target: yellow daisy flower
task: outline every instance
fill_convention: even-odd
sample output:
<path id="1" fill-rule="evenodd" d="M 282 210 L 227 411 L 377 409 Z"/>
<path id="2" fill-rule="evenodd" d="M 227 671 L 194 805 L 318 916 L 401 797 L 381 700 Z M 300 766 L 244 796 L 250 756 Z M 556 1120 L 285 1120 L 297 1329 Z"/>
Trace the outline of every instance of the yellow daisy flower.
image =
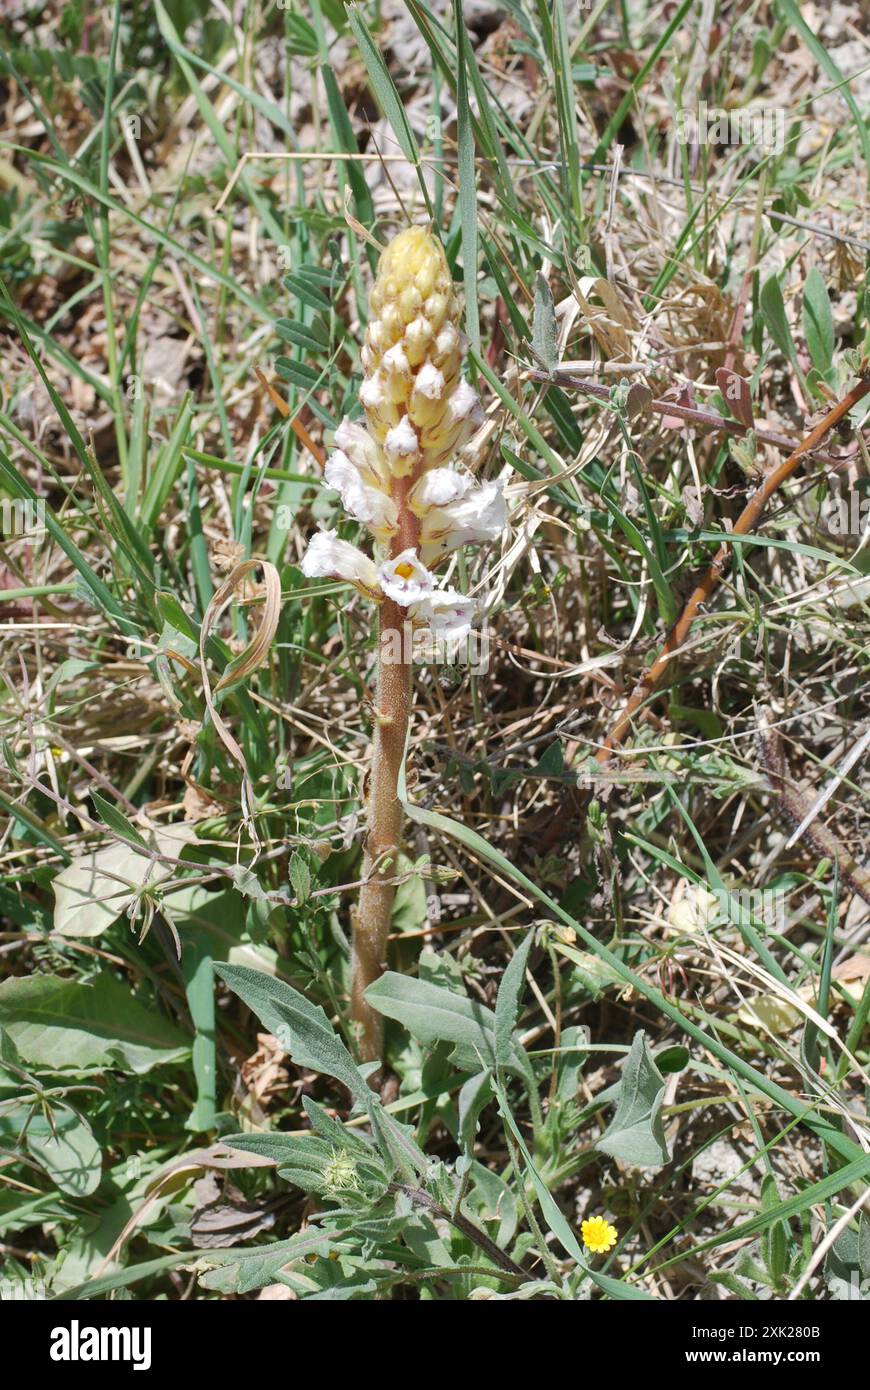
<path id="1" fill-rule="evenodd" d="M 617 1230 L 602 1217 L 595 1217 L 583 1222 L 581 1228 L 582 1239 L 586 1248 L 594 1253 L 603 1253 L 608 1251 L 615 1245 L 617 1238 Z"/>

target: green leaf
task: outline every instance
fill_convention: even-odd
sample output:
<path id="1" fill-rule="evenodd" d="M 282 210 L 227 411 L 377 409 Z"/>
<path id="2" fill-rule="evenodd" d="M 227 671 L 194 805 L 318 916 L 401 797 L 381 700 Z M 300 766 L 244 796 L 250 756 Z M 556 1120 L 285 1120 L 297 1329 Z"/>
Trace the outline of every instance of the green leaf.
<path id="1" fill-rule="evenodd" d="M 367 1109 L 372 1096 L 363 1076 L 347 1049 L 335 1033 L 322 1008 L 312 1003 L 287 983 L 246 967 L 222 964 L 215 967 L 216 972 L 256 1015 L 267 1030 L 275 1036 L 296 1064 L 335 1078 L 347 1087 L 356 1103 Z"/>
<path id="2" fill-rule="evenodd" d="M 788 1261 L 788 1235 L 786 1223 L 774 1219 L 766 1231 L 763 1243 L 765 1263 L 773 1285 L 779 1288 L 785 1275 Z M 781 1202 L 775 1179 L 771 1174 L 766 1174 L 762 1182 L 761 1195 L 761 1210 L 769 1214 L 780 1208 Z"/>
<path id="3" fill-rule="evenodd" d="M 781 287 L 775 273 L 766 280 L 760 292 L 760 307 L 771 337 L 776 345 L 789 362 L 796 363 L 797 356 L 788 321 Z"/>
<path id="4" fill-rule="evenodd" d="M 421 172 L 419 150 L 403 104 L 391 77 L 386 63 L 363 18 L 358 5 L 350 4 L 347 8 L 347 17 L 372 86 L 379 103 L 404 155 L 417 171 L 422 193 L 431 216 L 432 210 L 427 188 Z"/>
<path id="5" fill-rule="evenodd" d="M 293 292 L 300 301 L 316 310 L 330 312 L 330 301 L 323 292 L 302 273 L 288 274 L 284 279 L 284 285 Z"/>
<path id="6" fill-rule="evenodd" d="M 665 1083 L 649 1051 L 644 1032 L 640 1029 L 635 1035 L 630 1052 L 624 1063 L 616 1112 L 604 1135 L 596 1142 L 595 1147 L 610 1156 L 639 1167 L 655 1167 L 667 1163 L 669 1158 L 660 1114 Z"/>
<path id="7" fill-rule="evenodd" d="M 688 1066 L 690 1059 L 689 1051 L 683 1046 L 673 1046 L 664 1049 L 656 1054 L 655 1063 L 659 1071 L 664 1074 L 678 1073 Z"/>
<path id="8" fill-rule="evenodd" d="M 91 790 L 90 796 L 103 824 L 117 835 L 143 847 L 147 848 L 147 843 L 140 831 L 132 824 L 114 804 L 109 802 L 95 790 Z"/>
<path id="9" fill-rule="evenodd" d="M 189 1054 L 189 1040 L 154 1008 L 147 1008 L 133 997 L 128 987 L 106 971 L 87 984 L 50 974 L 9 978 L 0 985 L 0 1020 L 25 1062 L 59 1071 L 115 1067 L 143 1074 L 155 1065 L 181 1061 Z"/>
<path id="10" fill-rule="evenodd" d="M 181 967 L 188 1005 L 195 1030 L 192 1052 L 192 1061 L 196 1090 L 196 1102 L 184 1128 L 197 1132 L 210 1130 L 214 1127 L 216 1112 L 216 1068 L 214 977 L 212 957 L 203 941 L 186 943 L 181 955 Z"/>
<path id="11" fill-rule="evenodd" d="M 685 1016 L 671 1001 L 607 947 L 502 853 L 477 832 L 445 815 L 426 809 L 408 801 L 403 783 L 399 792 L 404 810 L 411 821 L 425 826 L 465 846 L 479 859 L 494 866 L 512 882 L 523 888 L 533 899 L 544 904 L 557 920 L 567 925 L 596 957 L 679 1028 L 681 1032 L 708 1048 L 722 1063 L 750 1082 L 755 1089 L 802 1123 L 848 1162 L 870 1163 L 857 1144 L 811 1105 L 789 1092 L 720 1041 L 716 1036 Z"/>
<path id="12" fill-rule="evenodd" d="M 457 83 L 456 96 L 457 118 L 458 194 L 462 246 L 467 336 L 472 349 L 479 354 L 481 347 L 477 284 L 478 262 L 478 228 L 479 214 L 476 190 L 474 134 L 468 92 L 467 65 L 468 40 L 461 0 L 453 0 L 457 55 Z"/>
<path id="13" fill-rule="evenodd" d="M 289 876 L 297 901 L 300 906 L 306 902 L 310 895 L 311 889 L 311 870 L 304 856 L 298 851 L 294 851 L 290 858 L 289 869 Z"/>
<path id="14" fill-rule="evenodd" d="M 479 1071 L 465 1081 L 459 1092 L 457 1103 L 460 1142 L 470 1150 L 473 1144 L 479 1116 L 483 1108 L 492 1098 L 491 1073 L 487 1070 Z"/>
<path id="15" fill-rule="evenodd" d="M 52 1113 L 54 1134 L 47 1118 L 42 1115 L 35 1115 L 29 1123 L 26 1134 L 27 1146 L 33 1158 L 46 1172 L 59 1190 L 72 1196 L 83 1197 L 95 1191 L 100 1184 L 102 1173 L 102 1158 L 101 1151 L 86 1120 L 70 1108 Z"/>
<path id="16" fill-rule="evenodd" d="M 477 1001 L 426 981 L 392 972 L 387 972 L 366 990 L 366 999 L 378 1012 L 403 1024 L 413 1037 L 428 1047 L 445 1040 L 454 1044 L 451 1060 L 463 1070 L 477 1071 L 495 1065 L 495 1015 Z"/>
<path id="17" fill-rule="evenodd" d="M 642 1290 L 591 1270 L 581 1247 L 568 1222 L 536 1168 L 522 1134 L 511 1112 L 506 1093 L 494 1079 L 492 1084 L 498 1100 L 501 1113 L 512 1133 L 519 1148 L 537 1196 L 545 1222 L 568 1255 L 578 1264 L 602 1291 L 617 1299 L 649 1301 L 652 1297 Z"/>
<path id="18" fill-rule="evenodd" d="M 357 1106 L 368 1114 L 383 1149 L 405 1173 L 426 1171 L 426 1159 L 405 1128 L 393 1119 L 381 1106 L 344 1044 L 335 1034 L 323 1010 L 286 983 L 246 967 L 222 964 L 216 967 L 217 973 L 256 1015 L 270 1033 L 276 1037 L 297 1065 L 331 1076 L 346 1086 Z"/>
<path id="19" fill-rule="evenodd" d="M 830 371 L 834 351 L 835 339 L 833 318 L 825 282 L 817 268 L 812 267 L 806 278 L 803 297 L 803 327 L 810 356 L 816 369 L 824 376 Z"/>
<path id="20" fill-rule="evenodd" d="M 120 840 L 84 853 L 72 860 L 53 881 L 55 900 L 54 929 L 63 936 L 92 938 L 98 936 L 115 922 L 141 894 L 143 886 L 154 888 L 177 873 L 177 865 L 156 861 Z M 154 836 L 153 849 L 174 859 L 179 857 L 185 846 L 196 838 L 192 826 L 180 824 L 165 828 Z"/>
<path id="21" fill-rule="evenodd" d="M 515 952 L 503 974 L 499 985 L 495 1013 L 495 1054 L 498 1065 L 506 1069 L 511 1065 L 515 1052 L 514 1032 L 517 1026 L 520 1002 L 525 979 L 525 972 L 530 949 L 534 938 L 534 928 L 528 933 Z"/>
<path id="22" fill-rule="evenodd" d="M 841 95 L 850 112 L 861 147 L 865 168 L 865 180 L 870 169 L 870 136 L 867 131 L 866 116 L 862 113 L 846 79 L 826 47 L 812 31 L 800 12 L 796 0 L 775 0 L 777 12 L 785 17 L 806 45 L 821 68 L 832 82 L 835 91 Z"/>
<path id="23" fill-rule="evenodd" d="M 312 1228 L 287 1240 L 249 1250 L 222 1252 L 197 1252 L 197 1264 L 214 1262 L 217 1267 L 199 1276 L 199 1283 L 204 1288 L 225 1293 L 245 1294 L 278 1281 L 285 1266 L 303 1260 L 312 1255 L 326 1256 L 329 1252 L 329 1241 L 335 1238 L 334 1234 Z M 218 1263 L 215 1258 L 216 1253 L 224 1256 Z"/>
<path id="24" fill-rule="evenodd" d="M 535 354 L 541 361 L 548 372 L 552 372 L 559 363 L 554 300 L 549 284 L 544 276 L 539 271 L 535 278 L 535 291 L 532 344 Z"/>

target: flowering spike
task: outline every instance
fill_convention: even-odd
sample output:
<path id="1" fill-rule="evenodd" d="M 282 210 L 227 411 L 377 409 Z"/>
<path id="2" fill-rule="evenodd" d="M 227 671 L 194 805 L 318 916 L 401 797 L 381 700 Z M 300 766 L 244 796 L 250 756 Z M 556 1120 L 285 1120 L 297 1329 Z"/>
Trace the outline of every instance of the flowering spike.
<path id="1" fill-rule="evenodd" d="M 404 631 L 422 628 L 455 651 L 469 633 L 477 609 L 474 600 L 437 581 L 430 569 L 459 547 L 495 539 L 507 526 L 506 504 L 499 482 L 475 483 L 470 474 L 453 466 L 483 419 L 476 392 L 461 377 L 465 342 L 460 330 L 459 306 L 442 246 L 427 229 L 412 226 L 396 235 L 382 253 L 371 297 L 371 315 L 361 356 L 364 376 L 359 395 L 365 421 L 344 420 L 335 433 L 335 449 L 323 472 L 326 484 L 338 492 L 346 513 L 369 529 L 380 552 L 376 562 L 331 530 L 314 535 L 301 565 L 306 577 L 343 577 L 380 604 L 376 709 L 363 880 L 353 934 L 351 1007 L 363 1061 L 380 1057 L 381 1019 L 365 998 L 365 990 L 382 972 L 395 884 L 393 867 L 398 850 L 402 814 L 398 791 L 411 708 L 411 669 L 403 638 Z"/>

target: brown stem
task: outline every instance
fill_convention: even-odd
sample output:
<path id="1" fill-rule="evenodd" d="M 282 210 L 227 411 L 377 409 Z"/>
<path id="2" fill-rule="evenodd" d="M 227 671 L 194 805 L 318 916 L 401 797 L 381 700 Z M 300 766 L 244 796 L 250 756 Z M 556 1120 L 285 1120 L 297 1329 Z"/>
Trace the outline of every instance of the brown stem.
<path id="1" fill-rule="evenodd" d="M 402 815 L 398 794 L 398 781 L 404 755 L 411 705 L 411 668 L 409 660 L 394 660 L 396 644 L 405 645 L 407 612 L 392 600 L 385 599 L 380 606 L 375 724 L 368 804 L 368 829 L 362 875 L 364 882 L 360 892 L 353 933 L 351 1017 L 356 1027 L 360 1058 L 366 1062 L 381 1058 L 383 1018 L 364 999 L 364 990 L 383 973 L 395 886 Z"/>
<path id="2" fill-rule="evenodd" d="M 721 578 L 731 553 L 731 541 L 726 541 L 720 547 L 700 581 L 690 596 L 654 662 L 644 674 L 640 682 L 611 729 L 596 756 L 599 763 L 607 762 L 615 748 L 623 742 L 630 729 L 634 715 L 660 684 L 672 655 L 684 642 L 701 607 L 708 599 Z M 779 487 L 797 468 L 803 456 L 815 449 L 828 432 L 870 391 L 870 377 L 860 379 L 849 393 L 829 411 L 788 457 L 773 468 L 750 499 L 733 528 L 732 535 L 747 535 L 755 529 L 769 500 Z"/>
<path id="3" fill-rule="evenodd" d="M 714 412 L 695 407 L 682 406 L 672 400 L 654 399 L 645 404 L 644 410 L 660 416 L 670 416 L 683 420 L 689 425 L 707 428 L 731 435 L 742 437 L 749 432 L 748 427 L 736 420 L 731 420 Z M 528 378 L 543 385 L 555 385 L 572 389 L 599 400 L 608 401 L 611 396 L 611 387 L 598 384 L 556 368 L 552 374 L 534 369 L 527 370 Z M 757 440 L 783 450 L 794 451 L 795 441 L 783 435 L 762 429 L 755 429 L 754 433 Z M 841 468 L 843 460 L 827 454 L 818 454 L 818 462 Z M 799 445 L 800 452 L 812 452 Z"/>
<path id="4" fill-rule="evenodd" d="M 365 989 L 384 972 L 394 893 L 403 814 L 398 796 L 398 783 L 405 753 L 412 701 L 411 666 L 411 627 L 405 607 L 386 597 L 380 603 L 374 736 L 367 807 L 367 833 L 360 894 L 352 929 L 351 1018 L 357 1038 L 360 1060 L 367 1062 L 382 1058 L 383 1018 L 365 1000 Z M 415 478 L 394 480 L 393 493 L 399 509 L 399 527 L 392 544 L 392 556 L 418 544 L 418 523 L 405 502 Z"/>

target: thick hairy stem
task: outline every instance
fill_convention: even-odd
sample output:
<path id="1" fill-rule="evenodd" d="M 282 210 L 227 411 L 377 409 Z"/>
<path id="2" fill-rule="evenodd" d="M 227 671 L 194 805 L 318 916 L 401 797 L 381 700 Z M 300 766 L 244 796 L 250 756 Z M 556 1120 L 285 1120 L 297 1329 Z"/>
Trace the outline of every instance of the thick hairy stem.
<path id="1" fill-rule="evenodd" d="M 379 1060 L 382 1055 L 383 1018 L 366 1002 L 363 991 L 383 973 L 393 900 L 403 813 L 398 797 L 398 782 L 405 751 L 412 700 L 411 673 L 411 628 L 406 609 L 387 597 L 380 604 L 374 736 L 367 808 L 367 832 L 361 889 L 352 934 L 351 1016 L 357 1035 L 361 1061 Z M 405 503 L 414 478 L 394 480 L 394 492 L 399 508 L 399 529 L 392 546 L 395 555 L 418 542 L 417 521 Z"/>
<path id="2" fill-rule="evenodd" d="M 404 656 L 406 611 L 388 598 L 380 607 L 375 724 L 368 804 L 368 829 L 361 887 L 353 937 L 351 1016 L 357 1028 L 360 1057 L 365 1062 L 381 1057 L 383 1019 L 364 999 L 364 990 L 383 973 L 395 886 L 402 817 L 397 788 L 405 748 L 411 705 L 411 662 L 395 659 L 400 648 Z"/>

